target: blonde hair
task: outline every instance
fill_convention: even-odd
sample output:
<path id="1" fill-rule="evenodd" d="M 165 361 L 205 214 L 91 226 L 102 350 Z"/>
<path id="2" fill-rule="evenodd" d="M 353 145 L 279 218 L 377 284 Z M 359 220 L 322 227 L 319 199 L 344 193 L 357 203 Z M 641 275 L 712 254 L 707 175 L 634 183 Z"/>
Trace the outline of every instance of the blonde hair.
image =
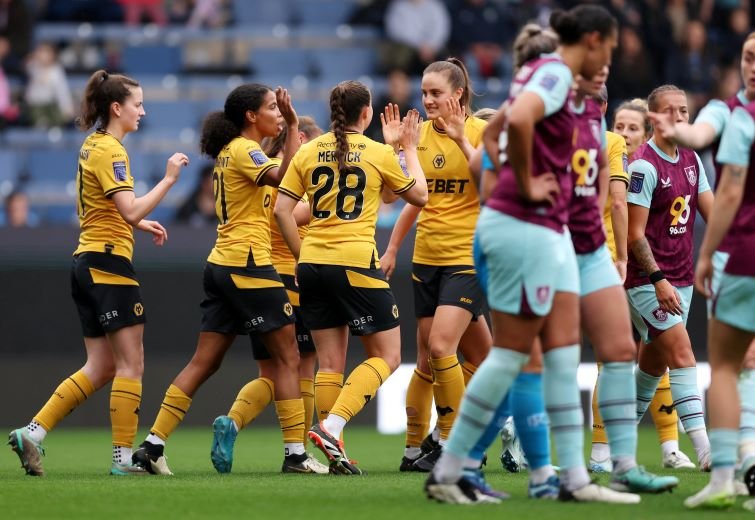
<path id="1" fill-rule="evenodd" d="M 497 112 L 495 109 L 489 108 L 481 108 L 472 114 L 473 117 L 481 119 L 485 121 L 489 121 Z"/>

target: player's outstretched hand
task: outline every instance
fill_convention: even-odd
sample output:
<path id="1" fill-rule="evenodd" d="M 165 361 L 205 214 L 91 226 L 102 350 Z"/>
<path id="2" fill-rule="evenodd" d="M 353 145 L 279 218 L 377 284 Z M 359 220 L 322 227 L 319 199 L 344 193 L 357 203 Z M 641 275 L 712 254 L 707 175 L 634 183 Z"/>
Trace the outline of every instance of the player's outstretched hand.
<path id="1" fill-rule="evenodd" d="M 287 125 L 290 126 L 298 125 L 298 117 L 292 103 L 291 97 L 287 90 L 281 87 L 277 87 L 275 91 L 277 105 L 279 110 Z"/>
<path id="2" fill-rule="evenodd" d="M 177 181 L 180 175 L 181 168 L 188 165 L 189 161 L 188 156 L 182 153 L 179 152 L 175 153 L 168 159 L 165 174 L 165 178 L 174 182 Z"/>
<path id="3" fill-rule="evenodd" d="M 419 113 L 419 111 L 411 108 L 401 122 L 400 134 L 400 138 L 399 142 L 404 150 L 415 149 L 419 143 L 421 128 L 423 120 Z"/>
<path id="4" fill-rule="evenodd" d="M 399 143 L 401 125 L 401 121 L 399 107 L 397 104 L 390 103 L 384 108 L 384 112 L 380 114 L 380 118 L 384 142 L 384 143 L 396 148 Z"/>
<path id="5" fill-rule="evenodd" d="M 168 239 L 168 234 L 166 228 L 157 221 L 142 219 L 136 227 L 140 230 L 151 233 L 153 242 L 157 246 L 162 246 Z"/>

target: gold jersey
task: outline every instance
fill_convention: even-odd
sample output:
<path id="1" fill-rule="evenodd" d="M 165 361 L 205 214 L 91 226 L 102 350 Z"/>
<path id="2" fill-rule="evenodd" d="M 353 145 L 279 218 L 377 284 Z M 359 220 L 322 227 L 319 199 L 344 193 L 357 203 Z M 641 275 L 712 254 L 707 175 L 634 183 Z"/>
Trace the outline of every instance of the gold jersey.
<path id="1" fill-rule="evenodd" d="M 280 165 L 280 159 L 266 157 L 258 142 L 239 136 L 226 145 L 216 159 L 213 174 L 213 185 L 216 213 L 218 219 L 217 240 L 207 260 L 212 263 L 225 266 L 240 267 L 247 266 L 249 259 L 257 266 L 271 265 L 270 220 L 272 209 L 272 188 L 262 184 L 263 176 L 272 169 Z"/>
<path id="2" fill-rule="evenodd" d="M 606 131 L 606 138 L 610 180 L 619 180 L 629 184 L 629 176 L 627 172 L 628 159 L 626 143 L 623 137 L 611 131 Z M 609 195 L 607 199 L 603 217 L 606 234 L 606 242 L 611 254 L 613 260 L 616 261 L 616 248 L 612 225 L 611 214 L 611 199 Z"/>
<path id="3" fill-rule="evenodd" d="M 303 145 L 296 154 L 279 188 L 280 192 L 297 200 L 308 197 L 312 216 L 308 232 L 303 241 L 299 261 L 303 263 L 309 263 L 370 268 L 380 266 L 374 237 L 381 192 L 384 185 L 398 194 L 408 191 L 417 181 L 400 166 L 398 156 L 390 146 L 378 143 L 359 133 L 347 132 L 349 151 L 346 158 L 346 164 L 354 168 L 346 175 L 338 171 L 335 151 L 337 146 L 334 134 L 330 131 Z"/>
<path id="4" fill-rule="evenodd" d="M 415 263 L 437 266 L 460 265 L 473 265 L 472 245 L 475 228 L 480 210 L 480 204 L 477 185 L 466 158 L 459 146 L 442 131 L 438 129 L 433 121 L 427 121 L 423 125 L 417 150 L 420 163 L 427 179 L 429 199 L 418 218 L 413 259 Z M 468 117 L 465 124 L 465 135 L 473 147 L 477 147 L 481 142 L 483 130 L 487 123 L 479 118 Z"/>
<path id="5" fill-rule="evenodd" d="M 80 149 L 77 176 L 77 206 L 80 228 L 79 245 L 73 255 L 85 252 L 106 252 L 132 259 L 134 239 L 132 226 L 125 221 L 118 211 L 111 197 L 115 193 L 121 191 L 134 191 L 134 180 L 130 171 L 129 157 L 123 145 L 113 136 L 103 131 L 96 131 L 88 136 Z"/>
<path id="6" fill-rule="evenodd" d="M 296 261 L 282 235 L 274 217 L 271 212 L 270 224 L 271 238 L 271 257 L 272 263 L 278 273 L 282 275 L 289 275 L 294 276 Z M 300 237 L 302 241 L 308 230 L 308 225 L 303 225 L 298 228 Z M 273 189 L 271 206 L 274 208 L 278 194 L 278 190 Z"/>

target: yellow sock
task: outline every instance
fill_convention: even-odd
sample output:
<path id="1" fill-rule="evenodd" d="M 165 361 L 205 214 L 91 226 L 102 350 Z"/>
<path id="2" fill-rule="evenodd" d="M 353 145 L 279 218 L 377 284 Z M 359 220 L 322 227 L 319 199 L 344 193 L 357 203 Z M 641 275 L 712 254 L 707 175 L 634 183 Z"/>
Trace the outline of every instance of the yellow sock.
<path id="1" fill-rule="evenodd" d="M 354 369 L 349 376 L 336 402 L 330 412 L 349 421 L 354 416 L 375 396 L 377 390 L 390 375 L 391 371 L 388 365 L 382 358 L 373 357 L 368 359 Z"/>
<path id="2" fill-rule="evenodd" d="M 456 354 L 440 358 L 430 358 L 430 364 L 433 374 L 433 391 L 436 409 L 438 411 L 437 426 L 440 432 L 440 439 L 447 439 L 454 421 L 465 389 L 463 373 Z"/>
<path id="3" fill-rule="evenodd" d="M 116 376 L 113 380 L 110 399 L 110 411 L 112 430 L 112 445 L 131 448 L 137 431 L 139 407 L 141 401 L 142 385 L 140 380 L 124 378 Z"/>
<path id="4" fill-rule="evenodd" d="M 592 398 L 592 411 L 593 415 L 592 434 L 592 443 L 602 443 L 607 444 L 608 442 L 606 431 L 600 412 L 598 404 L 598 384 L 596 379 L 596 381 Z"/>
<path id="5" fill-rule="evenodd" d="M 310 378 L 302 378 L 299 380 L 300 384 L 300 390 L 302 397 L 304 408 L 304 433 L 302 438 L 305 445 L 307 444 L 307 433 L 313 422 L 315 406 L 314 389 L 314 380 Z"/>
<path id="6" fill-rule="evenodd" d="M 315 405 L 319 422 L 325 419 L 340 395 L 343 385 L 343 374 L 339 373 L 319 372 L 316 373 L 314 385 L 315 389 Z"/>
<path id="7" fill-rule="evenodd" d="M 407 429 L 406 434 L 406 447 L 420 447 L 422 441 L 427 434 L 429 427 L 431 416 L 431 410 L 433 394 L 432 391 L 432 375 L 424 373 L 415 368 L 407 389 L 406 398 Z"/>
<path id="8" fill-rule="evenodd" d="M 303 400 L 299 398 L 285 400 L 275 401 L 276 412 L 279 419 L 281 429 L 284 443 L 301 443 L 304 436 L 304 420 L 305 414 Z"/>
<path id="9" fill-rule="evenodd" d="M 47 432 L 51 431 L 60 421 L 88 398 L 95 390 L 92 384 L 85 374 L 81 371 L 78 371 L 60 383 L 47 402 L 34 418 Z"/>
<path id="10" fill-rule="evenodd" d="M 461 365 L 464 381 L 465 387 L 468 385 L 469 381 L 476 371 L 478 367 L 470 362 L 464 361 Z"/>
<path id="11" fill-rule="evenodd" d="M 669 376 L 668 371 L 661 379 L 658 386 L 649 408 L 655 425 L 660 443 L 672 440 L 678 441 L 678 415 L 676 411 L 673 407 L 673 399 L 671 393 Z"/>
<path id="12" fill-rule="evenodd" d="M 272 380 L 264 377 L 260 377 L 246 384 L 239 392 L 228 414 L 236 424 L 239 431 L 253 421 L 267 406 L 273 400 L 274 394 L 274 384 Z"/>
<path id="13" fill-rule="evenodd" d="M 175 385 L 171 384 L 167 390 L 163 401 L 160 406 L 160 410 L 150 431 L 161 439 L 166 440 L 182 421 L 190 406 L 192 401 L 182 390 Z"/>

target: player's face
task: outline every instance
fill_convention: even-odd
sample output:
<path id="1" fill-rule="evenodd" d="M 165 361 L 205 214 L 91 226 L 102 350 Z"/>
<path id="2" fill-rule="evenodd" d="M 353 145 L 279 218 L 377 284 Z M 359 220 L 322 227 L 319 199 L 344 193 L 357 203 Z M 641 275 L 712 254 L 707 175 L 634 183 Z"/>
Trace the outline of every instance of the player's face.
<path id="1" fill-rule="evenodd" d="M 604 66 L 599 73 L 595 75 L 592 79 L 586 79 L 579 74 L 576 78 L 578 92 L 585 96 L 597 96 L 608 77 L 608 66 Z"/>
<path id="2" fill-rule="evenodd" d="M 422 92 L 422 99 L 426 114 L 427 119 L 435 119 L 439 117 L 446 117 L 449 115 L 446 106 L 446 102 L 449 98 L 460 99 L 462 91 L 462 89 L 453 89 L 448 77 L 448 74 L 444 72 L 431 72 L 423 75 L 421 86 Z"/>
<path id="3" fill-rule="evenodd" d="M 125 132 L 132 132 L 137 130 L 139 125 L 140 120 L 146 113 L 143 104 L 143 92 L 141 87 L 129 87 L 130 95 L 119 106 L 120 115 L 116 114 Z"/>
<path id="4" fill-rule="evenodd" d="M 755 37 L 745 42 L 742 50 L 741 67 L 742 80 L 745 88 L 747 97 L 751 100 L 755 99 Z"/>
<path id="5" fill-rule="evenodd" d="M 274 91 L 268 91 L 265 95 L 261 104 L 257 111 L 253 111 L 253 121 L 257 129 L 262 137 L 276 137 L 280 132 L 284 123 L 282 116 L 278 108 Z"/>
<path id="6" fill-rule="evenodd" d="M 586 78 L 593 78 L 599 74 L 605 67 L 610 65 L 613 50 L 616 48 L 618 40 L 616 29 L 611 32 L 602 39 L 597 31 L 587 34 L 583 39 L 587 49 L 586 55 L 579 73 Z"/>
<path id="7" fill-rule="evenodd" d="M 660 94 L 658 98 L 657 112 L 670 115 L 676 123 L 688 123 L 689 117 L 686 94 L 684 92 L 674 91 L 669 91 Z"/>
<path id="8" fill-rule="evenodd" d="M 614 119 L 614 124 L 613 131 L 623 137 L 626 143 L 628 155 L 631 156 L 638 147 L 645 142 L 646 138 L 645 129 L 644 118 L 642 114 L 634 110 L 623 109 L 617 112 Z"/>

